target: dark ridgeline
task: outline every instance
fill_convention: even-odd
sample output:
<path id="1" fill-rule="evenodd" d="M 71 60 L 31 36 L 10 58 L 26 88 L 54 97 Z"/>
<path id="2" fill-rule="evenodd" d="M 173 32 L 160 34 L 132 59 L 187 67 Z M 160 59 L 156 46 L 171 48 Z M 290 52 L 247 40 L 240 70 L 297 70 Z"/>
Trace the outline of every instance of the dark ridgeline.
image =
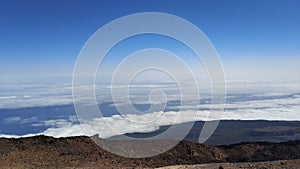
<path id="1" fill-rule="evenodd" d="M 183 164 L 193 164 L 231 162 L 247 162 L 266 161 L 281 160 L 300 159 L 300 141 L 293 141 L 278 143 L 256 142 L 241 143 L 237 144 L 220 146 L 215 146 L 215 147 L 188 141 L 181 141 L 177 146 L 162 154 L 149 158 L 135 159 L 125 158 L 109 153 L 98 146 L 88 137 L 83 136 L 79 137 L 57 138 L 42 136 L 35 136 L 35 137 L 12 139 L 6 138 L 0 138 L 0 164 L 1 168 L 11 167 L 22 168 L 49 168 L 78 167 L 116 168 L 149 167 L 151 168 L 165 166 Z"/>
<path id="2" fill-rule="evenodd" d="M 205 144 L 214 146 L 217 145 L 233 144 L 243 142 L 263 141 L 272 142 L 285 142 L 291 140 L 300 140 L 300 121 L 278 121 L 256 120 L 222 120 L 213 134 L 205 143 Z M 199 135 L 204 123 L 203 121 L 197 121 L 184 139 L 194 142 L 198 142 Z M 147 133 L 135 133 L 125 134 L 128 136 L 136 138 L 144 138 L 154 136 L 159 134 L 167 130 L 170 126 L 163 126 L 158 130 L 153 132 Z M 110 139 L 118 139 L 118 136 L 115 136 Z"/>

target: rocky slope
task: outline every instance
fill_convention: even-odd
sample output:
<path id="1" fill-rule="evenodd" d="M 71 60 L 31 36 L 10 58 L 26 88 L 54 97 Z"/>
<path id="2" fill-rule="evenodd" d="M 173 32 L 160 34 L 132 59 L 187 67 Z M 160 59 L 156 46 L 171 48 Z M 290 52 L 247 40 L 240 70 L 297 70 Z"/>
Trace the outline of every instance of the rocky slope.
<path id="1" fill-rule="evenodd" d="M 240 163 L 216 163 L 206 164 L 188 165 L 181 165 L 162 167 L 158 169 L 299 169 L 300 164 L 300 160 L 298 159 L 296 160 L 282 160 L 278 161 L 258 162 L 254 162 L 248 163 L 250 162 Z"/>
<path id="2" fill-rule="evenodd" d="M 249 162 L 266 161 L 283 160 L 300 159 L 300 141 L 293 141 L 281 143 L 268 143 L 264 142 L 252 143 L 244 143 L 214 147 L 195 143 L 188 141 L 182 141 L 175 147 L 164 153 L 154 157 L 139 159 L 126 158 L 114 155 L 104 150 L 98 146 L 88 137 L 80 137 L 58 138 L 43 136 L 37 136 L 33 137 L 14 139 L 0 138 L 0 168 L 64 168 L 68 167 L 73 168 L 152 168 L 165 166 L 191 164 L 219 163 L 232 162 Z"/>

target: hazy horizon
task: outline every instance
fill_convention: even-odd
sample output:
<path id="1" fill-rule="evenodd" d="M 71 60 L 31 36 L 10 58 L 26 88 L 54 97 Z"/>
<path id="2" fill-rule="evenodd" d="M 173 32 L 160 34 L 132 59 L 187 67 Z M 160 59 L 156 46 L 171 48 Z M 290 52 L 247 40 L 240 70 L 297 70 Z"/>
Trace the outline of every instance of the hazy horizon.
<path id="1" fill-rule="evenodd" d="M 151 33 L 133 36 L 118 43 L 109 51 L 98 67 L 96 74 L 88 75 L 83 72 L 80 77 L 83 82 L 91 76 L 95 78 L 95 85 L 75 86 L 84 89 L 95 89 L 96 102 L 104 113 L 100 118 L 96 118 L 85 124 L 91 134 L 100 133 L 101 137 L 105 138 L 121 134 L 137 132 L 149 132 L 157 130 L 160 126 L 185 123 L 197 120 L 256 120 L 260 119 L 269 120 L 300 121 L 300 14 L 299 10 L 300 2 L 295 0 L 240 1 L 236 0 L 224 1 L 153 1 L 98 1 L 45 1 L 41 2 L 33 0 L 25 1 L 0 1 L 0 78 L 0 137 L 14 137 L 44 134 L 57 137 L 87 134 L 82 131 L 74 106 L 72 81 L 76 63 L 79 55 L 87 41 L 98 29 L 114 20 L 127 15 L 144 12 L 157 12 L 166 13 L 180 17 L 195 25 L 206 35 L 218 54 L 225 78 L 221 83 L 226 85 L 226 101 L 224 105 L 224 112 L 218 116 L 209 116 L 209 111 L 218 108 L 219 104 L 210 104 L 212 99 L 212 93 L 211 77 L 206 66 L 191 48 L 176 39 Z M 156 62 L 165 65 L 171 73 L 160 70 L 153 70 L 136 73 L 129 86 L 125 82 L 134 70 L 136 65 L 145 65 Z M 162 49 L 167 52 L 154 56 L 142 55 L 138 61 L 126 58 L 134 53 L 146 49 Z M 132 104 L 142 113 L 135 113 L 131 111 L 117 112 L 116 107 L 120 105 L 131 110 L 127 106 Z M 150 124 L 136 124 L 128 122 L 128 118 L 134 121 L 150 121 L 158 117 L 162 118 Z M 104 129 L 107 122 L 121 131 L 116 133 Z M 157 100 L 151 100 L 152 91 L 164 92 L 164 95 L 155 95 Z M 183 101 L 178 82 L 187 93 Z M 193 76 L 187 76 L 179 63 L 187 67 L 186 72 L 190 71 Z M 112 89 L 119 91 L 116 99 L 112 99 Z M 168 58 L 168 52 L 178 56 L 177 60 Z M 195 119 L 193 115 L 196 105 L 200 115 Z M 179 120 L 175 118 L 179 113 L 183 113 L 187 116 Z M 200 94 L 194 92 L 193 86 L 195 81 Z M 110 84 L 114 77 L 119 77 L 114 84 Z M 109 39 L 97 45 L 109 44 Z M 115 76 L 116 70 L 120 68 L 124 68 Z M 154 104 L 154 109 L 148 110 L 150 104 Z M 88 100 L 92 98 L 79 98 L 79 101 Z M 128 88 L 130 96 L 123 94 Z M 179 107 L 181 102 L 186 102 L 185 106 Z M 159 110 L 160 106 L 165 106 L 163 110 Z M 115 29 L 120 32 L 123 27 Z M 128 64 L 123 67 L 121 63 Z M 176 75 L 176 79 L 170 75 Z"/>

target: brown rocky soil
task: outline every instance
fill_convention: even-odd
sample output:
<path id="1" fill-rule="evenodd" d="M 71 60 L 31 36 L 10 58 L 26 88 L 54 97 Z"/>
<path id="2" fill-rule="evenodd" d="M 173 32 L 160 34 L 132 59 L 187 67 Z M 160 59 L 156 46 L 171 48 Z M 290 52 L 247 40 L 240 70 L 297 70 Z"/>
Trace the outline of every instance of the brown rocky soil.
<path id="1" fill-rule="evenodd" d="M 213 147 L 188 141 L 182 141 L 175 147 L 164 153 L 154 157 L 138 159 L 121 157 L 108 152 L 98 146 L 88 137 L 80 137 L 58 138 L 43 136 L 37 136 L 33 137 L 16 139 L 0 138 L 0 168 L 153 168 L 165 166 L 198 164 L 217 163 L 225 163 L 224 167 L 232 165 L 227 163 L 268 161 L 283 160 L 300 159 L 300 141 L 293 141 L 282 143 L 268 143 L 264 142 L 256 143 L 245 143 L 223 146 Z M 287 161 L 273 162 L 270 164 L 282 167 L 294 164 Z M 295 164 L 299 166 L 299 160 L 294 160 Z M 256 165 L 256 163 L 245 163 L 245 165 Z M 219 164 L 214 164 L 219 167 Z"/>
<path id="2" fill-rule="evenodd" d="M 162 167 L 158 169 L 299 169 L 300 165 L 300 160 L 298 159 L 296 160 L 289 160 L 271 161 L 265 162 L 237 163 L 214 163 L 208 164 L 188 165 L 182 165 L 172 166 Z"/>

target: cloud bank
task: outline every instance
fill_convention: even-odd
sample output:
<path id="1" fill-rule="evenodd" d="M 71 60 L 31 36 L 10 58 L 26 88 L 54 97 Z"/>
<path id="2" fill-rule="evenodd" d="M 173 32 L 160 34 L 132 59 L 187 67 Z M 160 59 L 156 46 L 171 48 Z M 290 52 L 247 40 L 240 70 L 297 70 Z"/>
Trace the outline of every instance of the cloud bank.
<path id="1" fill-rule="evenodd" d="M 226 109 L 224 113 L 213 116 L 211 116 L 209 110 L 206 111 L 200 110 L 197 117 L 194 116 L 195 112 L 188 110 L 184 110 L 180 112 L 173 111 L 163 112 L 155 112 L 144 114 L 136 114 L 116 115 L 109 117 L 96 118 L 89 122 L 84 124 L 76 124 L 76 118 L 72 116 L 67 119 L 47 120 L 34 125 L 46 125 L 50 127 L 43 132 L 35 134 L 28 134 L 23 136 L 29 136 L 42 134 L 50 136 L 59 137 L 100 134 L 98 135 L 102 138 L 106 138 L 127 133 L 142 132 L 151 132 L 159 129 L 160 126 L 164 126 L 196 121 L 221 120 L 262 120 L 260 119 L 269 120 L 285 120 L 289 121 L 300 120 L 300 95 L 293 95 L 293 97 L 277 99 L 247 101 L 244 102 L 228 103 L 225 106 Z M 15 117 L 14 118 L 6 119 L 11 121 L 20 120 L 19 118 Z M 180 113 L 184 114 L 184 118 L 177 119 Z M 0 135 L 0 137 L 16 137 L 18 136 Z M 205 107 L 210 105 L 199 105 Z"/>
<path id="2" fill-rule="evenodd" d="M 108 117 L 96 118 L 84 124 L 79 124 L 74 114 L 65 119 L 51 119 L 40 121 L 35 116 L 23 118 L 16 115 L 11 116 L 2 120 L 3 123 L 16 123 L 30 125 L 33 127 L 44 126 L 48 127 L 43 132 L 35 133 L 28 133 L 21 136 L 25 137 L 42 134 L 50 136 L 59 137 L 99 134 L 100 137 L 105 138 L 126 133 L 141 132 L 151 132 L 157 130 L 161 126 L 178 124 L 196 121 L 219 120 L 275 120 L 300 121 L 300 93 L 297 86 L 289 84 L 273 85 L 264 91 L 263 89 L 269 85 L 256 85 L 250 82 L 246 82 L 247 86 L 255 85 L 258 89 L 244 90 L 239 82 L 238 88 L 232 89 L 228 96 L 224 113 L 212 116 L 209 111 L 209 107 L 213 109 L 220 105 L 210 105 L 208 100 L 204 100 L 204 103 L 199 104 L 199 110 L 197 118 L 194 117 L 195 112 L 191 110 L 189 106 L 183 107 L 178 107 L 178 105 L 169 105 L 171 109 L 182 108 L 180 112 L 171 110 L 163 111 L 149 112 L 145 114 L 137 114 L 115 115 Z M 15 108 L 24 106 L 24 104 L 40 105 L 41 102 L 46 105 L 54 105 L 72 102 L 72 98 L 68 98 L 66 89 L 70 89 L 70 86 L 67 85 L 58 89 L 53 88 L 52 90 L 47 89 L 45 93 L 46 97 L 42 94 L 37 97 L 24 92 L 19 96 L 14 94 L 14 97 L 5 96 L 1 96 L 0 108 L 10 105 Z M 21 137 L 18 135 L 13 135 L 4 134 L 6 129 L 1 129 L 0 133 L 0 137 Z M 145 104 L 138 99 L 133 99 L 138 104 Z M 180 113 L 184 114 L 184 118 L 177 118 Z M 5 102 L 8 100 L 15 100 L 11 102 Z M 204 97 L 204 99 L 209 99 L 209 97 Z M 20 102 L 16 101 L 20 97 Z M 241 89 L 243 93 L 239 92 Z M 35 87 L 33 90 L 37 90 Z"/>

